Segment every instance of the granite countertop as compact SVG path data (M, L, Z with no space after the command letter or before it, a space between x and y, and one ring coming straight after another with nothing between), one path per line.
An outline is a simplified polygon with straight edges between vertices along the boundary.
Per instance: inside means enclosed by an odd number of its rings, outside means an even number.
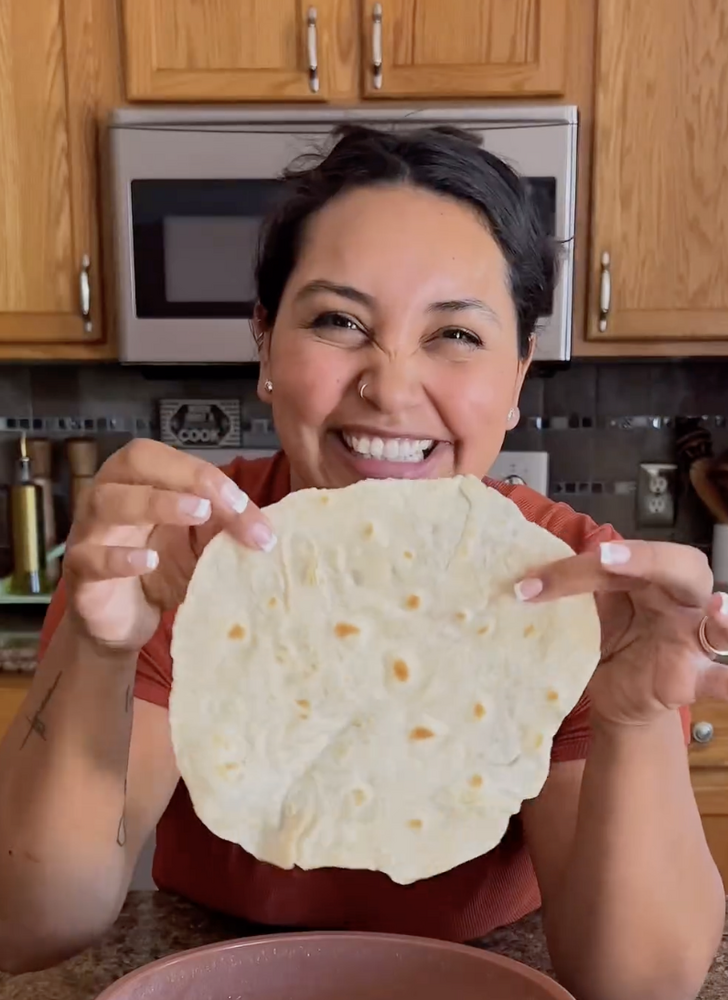
M208 912L184 900L155 891L140 891L130 893L119 919L112 930L99 945L49 971L12 977L0 974L0 999L10 1000L93 1000L114 981L134 969L166 955L217 941L264 932L230 918ZM534 914L511 926L494 932L483 941L484 947L546 972L551 971L539 916ZM720 953L698 1000L724 1000L728 994L728 921Z

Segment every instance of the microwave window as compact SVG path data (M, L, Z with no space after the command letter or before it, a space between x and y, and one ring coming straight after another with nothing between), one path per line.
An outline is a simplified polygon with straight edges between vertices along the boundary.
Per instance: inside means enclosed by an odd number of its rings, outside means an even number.
M215 179L173 180L135 180L131 185L134 280L136 315L141 318L247 318L252 317L255 297L254 270L260 227L263 219L279 201L282 185L274 179Z
M165 300L170 303L201 302L218 302L222 303L249 302L255 298L253 268L261 219L245 217L170 216L164 220L165 280Z

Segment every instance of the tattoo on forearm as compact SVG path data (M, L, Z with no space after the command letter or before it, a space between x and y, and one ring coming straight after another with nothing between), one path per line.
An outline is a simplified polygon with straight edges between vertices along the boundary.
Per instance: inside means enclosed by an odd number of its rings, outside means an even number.
M48 705L56 690L60 681L63 671L59 671L53 683L44 696L39 706L32 717L27 717L29 728L21 744L20 750L24 748L32 733L36 733L42 740L47 741L47 726L43 717L43 713Z
M125 711L128 715L131 709L133 700L132 688L130 684L126 689L125 698Z

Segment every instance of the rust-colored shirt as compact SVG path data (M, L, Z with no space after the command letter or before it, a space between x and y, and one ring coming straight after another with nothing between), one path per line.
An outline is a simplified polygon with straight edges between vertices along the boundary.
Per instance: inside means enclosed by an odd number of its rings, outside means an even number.
M158 826L153 872L157 886L180 894L202 905L264 925L318 929L350 929L411 934L463 941L475 939L536 909L541 900L519 817L514 817L502 842L494 850L445 874L407 886L399 886L381 873L332 869L287 871L259 862L241 848L215 837L195 816L186 787L180 782ZM592 520L562 504L557 504L526 487L490 483L516 503L525 517L564 539L576 551L618 536L611 526L598 527ZM171 681L170 639L174 613L164 615L159 629L139 655L134 696L167 708ZM225 470L260 508L279 501L290 491L289 464L283 454L253 461L238 460ZM589 742L588 702L585 696L564 722L555 739L551 756L554 763L586 758ZM46 646L63 612L63 595L60 591L52 603L45 623L42 648Z

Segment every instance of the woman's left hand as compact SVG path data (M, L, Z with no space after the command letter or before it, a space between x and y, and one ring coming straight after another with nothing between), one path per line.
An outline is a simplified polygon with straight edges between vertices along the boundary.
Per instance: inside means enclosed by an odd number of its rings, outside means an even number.
M706 556L692 547L670 543L639 541L613 541L535 571L515 587L519 598L539 603L577 594L594 592L602 625L602 661L588 688L593 710L604 720L619 724L647 723L661 713L706 697L728 700L728 666L715 662L702 646L698 635L702 620L707 617L706 636L708 643L718 650L728 650L728 595L712 594L713 579Z

